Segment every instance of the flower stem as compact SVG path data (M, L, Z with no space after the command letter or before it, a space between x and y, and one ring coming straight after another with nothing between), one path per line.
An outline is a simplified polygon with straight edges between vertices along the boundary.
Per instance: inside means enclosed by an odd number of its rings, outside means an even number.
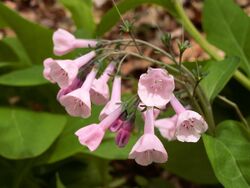
M223 60L223 58L222 57L218 55L216 48L209 43L199 32L187 16L184 10L180 1L179 0L175 0L174 3L175 8L178 14L179 21L181 22L183 26L187 31L195 40L211 57L217 61ZM238 81L246 88L249 90L250 90L250 79L248 78L242 73L238 70L236 70L234 74L234 78Z

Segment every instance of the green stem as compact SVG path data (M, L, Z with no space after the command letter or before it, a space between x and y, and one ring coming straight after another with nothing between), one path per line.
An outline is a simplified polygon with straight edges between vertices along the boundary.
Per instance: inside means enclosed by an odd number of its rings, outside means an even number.
M181 22L183 26L187 31L195 40L212 58L218 61L223 60L223 58L218 55L216 48L209 43L199 32L187 16L179 0L174 0L174 5L179 17L179 21ZM246 88L249 90L250 90L250 79L245 76L245 75L238 70L236 70L234 74L234 78L238 81Z

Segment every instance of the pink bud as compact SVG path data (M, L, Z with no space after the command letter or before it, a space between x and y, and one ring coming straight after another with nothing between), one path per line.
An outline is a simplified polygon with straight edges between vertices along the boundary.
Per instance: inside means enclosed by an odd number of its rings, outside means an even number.
M127 120L125 121L124 121L121 127L118 131L115 139L116 145L121 148L121 147L125 147L127 144L129 140L131 133L133 129L133 121L135 120Z
M95 47L97 43L97 42L93 40L77 39L72 34L67 31L63 29L58 29L58 30L54 32L53 37L54 49L54 54L59 56L64 55L72 51L76 48L82 48L91 47Z

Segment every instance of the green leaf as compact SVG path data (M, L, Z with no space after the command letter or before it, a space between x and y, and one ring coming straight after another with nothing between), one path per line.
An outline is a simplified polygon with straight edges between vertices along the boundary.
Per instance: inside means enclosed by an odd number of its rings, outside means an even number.
M241 57L241 66L242 70L246 72L246 73L250 78L250 56L249 52L250 50L250 37L249 39L250 31L250 18L232 1L234 0L206 0L205 2L203 14L203 26L206 33L209 41L227 53L227 55L236 56Z
M131 10L143 4L154 4L162 6L168 10L172 15L176 15L178 17L176 13L175 14L175 9L171 0L128 0L124 0L120 2L122 3L117 4L117 6L121 14L123 14L130 10ZM111 29L120 19L120 17L115 8L116 7L113 7L104 15L100 23L98 24L96 32L97 36L101 36Z
M13 71L4 75L0 76L0 84L4 85L15 86L34 86L48 83L48 81L44 79L43 75L42 74L43 66L33 66L25 69Z
M60 115L55 115L47 113L41 113L29 111L18 109L0 108L0 155L7 158L12 159L23 159L28 158L35 157L41 154L47 150L59 135L63 129L66 122L65 117Z
M82 30L85 34L87 36L92 36L93 33L95 29L95 26L94 17L92 13L92 1L90 0L70 0L72 1L64 0L58 0L68 9L69 9L72 15L72 17L78 29Z
M0 3L0 19L4 21L16 34L21 43L22 44L33 63L39 64L40 63L47 57L52 55L52 31L37 24L31 22L23 18L16 12L12 10L7 7L2 3Z
M219 124L217 128L215 137L210 136L208 135L204 135L203 138L206 150L210 161L214 170L216 176L219 180L225 187L229 188L242 187L240 188L250 187L250 154L249 150L250 146L250 132L244 129L241 123L234 121L227 120Z
M18 39L19 38L7 37L2 40L2 41L7 44L11 49L12 47L12 49L18 57L20 64L29 66L32 65L31 59L29 57L27 53L21 43Z
M4 62L8 61L6 62L10 61L8 62L14 61L18 61L18 57L13 49L7 44L6 44L4 40L1 40L0 43L0 61L6 61Z
M167 151L169 155L169 159L166 164L166 169L171 172L183 178L196 183L203 184L213 184L218 183L218 181L215 176L213 172L213 170L210 164L202 141L200 141L197 143L185 143L174 141L176 142L167 142L165 145Z
M239 64L239 58L233 57L231 57L219 62L215 61L209 61L204 68L203 72L208 72L208 74L200 83L204 91L208 98L212 101L221 91L233 75L236 69L238 68Z

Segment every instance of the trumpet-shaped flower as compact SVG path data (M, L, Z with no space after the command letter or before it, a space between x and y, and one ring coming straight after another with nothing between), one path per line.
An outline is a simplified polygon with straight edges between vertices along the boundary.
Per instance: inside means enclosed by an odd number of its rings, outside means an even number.
M114 111L108 116L104 119L98 124L92 124L82 128L77 131L76 131L75 135L78 137L80 143L83 145L88 147L90 151L93 151L97 149L101 142L104 136L106 131L116 119L120 116L122 108L119 108Z
M176 135L175 137L176 129L177 115L172 116L171 118L167 118L159 119L155 121L155 127L157 127L158 128L160 132L163 137L170 141L172 140L176 140Z
M63 29L58 29L58 30L54 32L53 37L54 48L53 50L55 55L56 55L60 56L68 53L72 51L76 48L82 48L91 47L95 47L97 43L95 40L76 39L74 35Z
M105 104L108 102L109 98L109 90L108 81L110 77L110 76L113 72L115 67L115 64L114 63L110 63L107 67L103 73L100 77L100 78L94 80L93 84L90 91L91 101L95 104L100 105Z
M170 101L171 104L178 116L176 126L176 136L177 140L184 142L197 142L200 138L202 133L203 133L208 129L208 125L207 124L201 115L191 110L186 110L174 95L173 95Z
M95 52L93 51L92 51L74 60L54 60L54 61L50 63L50 72L49 77L52 78L53 81L57 82L60 87L63 88L69 86L76 77L78 73L79 68L86 64L95 56Z
M121 77L119 76L115 76L113 84L112 92L111 97L111 99L105 106L102 110L99 116L100 121L101 120L108 116L111 113L116 109L121 106Z
M91 87L97 73L97 71L94 67L91 72L88 75L82 86L78 89L75 90L71 92L66 95L62 96L60 99L61 104L63 105L68 113L69 114L73 116L79 116L85 118L89 117L91 114L91 104L89 91Z
M133 147L129 155L130 160L131 159L135 159L136 162L141 165L146 166L152 163L152 162L163 163L167 161L168 157L167 153L162 143L161 142L154 133L154 119L153 108L149 107L147 110L145 120L144 131L144 135L139 138L139 139Z
M166 70L159 68L149 68L147 72L147 73L141 75L138 84L138 94L141 100L146 106L150 106L153 107L153 106L161 108L161 107L166 105L170 100L173 91L175 87L174 80L173 76L168 74Z

